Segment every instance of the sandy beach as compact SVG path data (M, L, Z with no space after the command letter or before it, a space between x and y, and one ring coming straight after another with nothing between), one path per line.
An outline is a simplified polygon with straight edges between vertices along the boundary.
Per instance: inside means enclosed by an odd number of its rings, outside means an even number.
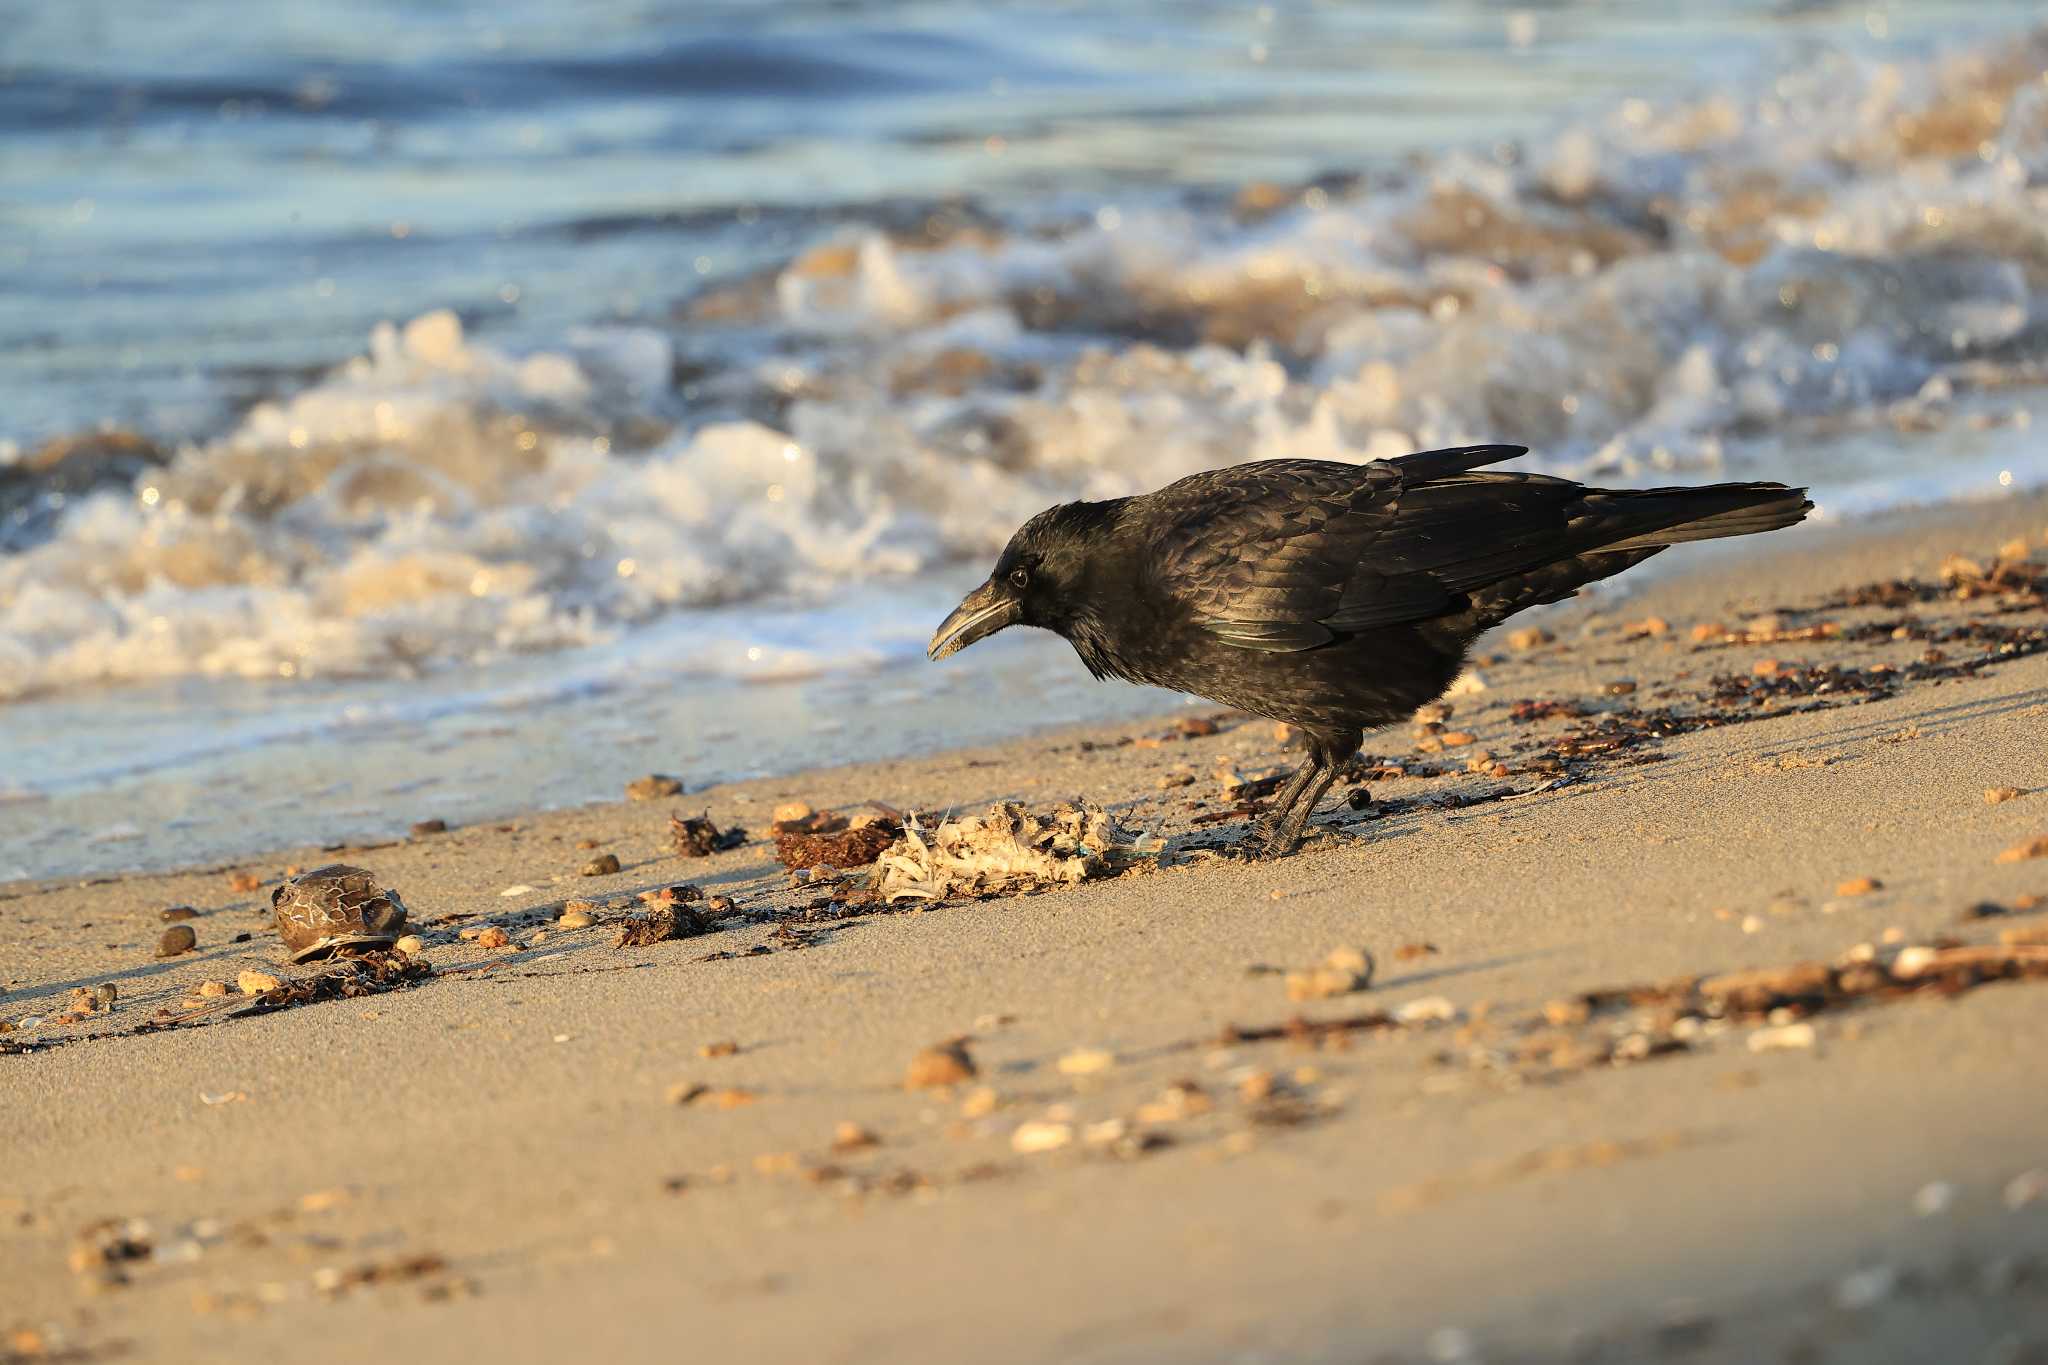
M1193 707L1156 721L699 790L473 826L371 848L282 849L220 867L1 887L0 1182L0 1359L1003 1360L2036 1360L2048 1347L2048 964L2048 858L2026 856L2048 829L2047 498L2027 497L1811 529L1520 620L1553 638L1481 643L1482 679L1433 730L1369 735L1351 798L1297 857L1249 864L1199 849L1242 828L1226 779L1256 783L1292 760L1269 723ZM867 904L861 876L800 885L765 835L777 804L945 813L1085 799L1105 805L1167 862L1037 895ZM244 971L301 983L269 927L269 897L286 870L342 859L402 893L426 964L388 991L307 1002L238 993ZM688 883L724 915L687 939L614 947L642 892ZM1293 1000L1289 980L1346 947L1372 955L1369 986ZM669 819L702 813L750 841L702 859L677 855ZM957 1038L975 1074L935 1088L905 1088L913 1056ZM170 906L193 908L194 952L154 957ZM1834 963L1733 988L1718 974ZM65 1013L103 981L117 988L112 1010ZM594 901L584 928L558 923L568 900Z

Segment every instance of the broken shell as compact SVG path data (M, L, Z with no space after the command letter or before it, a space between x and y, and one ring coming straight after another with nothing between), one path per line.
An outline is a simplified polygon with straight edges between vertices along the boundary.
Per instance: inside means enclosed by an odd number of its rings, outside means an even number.
M965 1046L965 1040L955 1040L919 1051L913 1058L907 1069L904 1084L907 1089L932 1088L957 1084L974 1078L978 1073L974 1061Z
M389 947L406 924L406 910L395 891L379 888L368 870L335 863L305 872L281 884L272 894L276 928L293 962L304 962L342 951Z
M1749 1035L1747 1045L1750 1051L1759 1053L1770 1051L1812 1049L1818 1037L1813 1025L1804 1021L1760 1029Z
M195 949L197 945L196 933L189 925L177 924L166 930L160 936L155 954L160 958L174 957Z
M279 978L271 974L254 970L244 970L238 974L237 985L242 994L254 996L278 989L283 984Z
M495 949L508 946L510 939L506 932L500 927L494 925L483 928L474 941L480 948Z
M581 870L581 875L588 877L605 876L618 873L621 869L621 863L616 854L608 852L602 854L586 863Z

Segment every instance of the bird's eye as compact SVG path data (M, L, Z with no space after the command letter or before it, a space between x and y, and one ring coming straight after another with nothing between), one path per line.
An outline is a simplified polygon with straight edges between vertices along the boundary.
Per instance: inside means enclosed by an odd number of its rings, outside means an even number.
M1013 569L1008 576L1009 583L1015 588L1021 591L1028 588L1031 580L1031 575L1028 568L1020 566Z

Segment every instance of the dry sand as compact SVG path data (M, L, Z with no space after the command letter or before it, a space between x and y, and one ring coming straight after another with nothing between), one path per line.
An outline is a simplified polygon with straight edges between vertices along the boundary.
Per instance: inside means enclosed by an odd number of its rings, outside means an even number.
M1809 529L1656 578L1637 596L1572 603L1537 620L1559 642L1485 665L1445 729L1476 737L1438 755L1402 729L1368 738L1372 755L1456 771L1368 781L1375 803L1293 859L1177 865L1043 895L836 918L831 887L792 887L767 843L685 861L667 850L670 811L704 811L761 835L778 800L965 809L1089 796L1177 846L1235 832L1215 777L1219 757L1254 777L1285 761L1268 723L1227 717L1214 737L1152 741L1172 720L483 825L374 849L288 850L229 868L0 889L0 1360L2039 1360L2048 1351L2048 977L1753 1022L1675 1026L1651 1004L1571 1021L1570 1001L1590 989L1837 957L1855 948L2048 935L2048 860L1998 861L1999 852L2048 831L2048 654L2028 650L1978 669L1992 631L2039 641L2039 596L1787 615L1780 626L1919 621L1946 641L1845 638L1695 645L1689 628L1815 605L1840 588L1914 574L2011 539L2043 549L2048 501L1957 508L1868 528ZM280 870L342 857L403 891L438 974L410 990L134 1032L209 979L289 975L263 913ZM1672 706L1697 714L1713 674L1750 678L1762 658L1787 666L1919 664L1889 697L1868 701L1857 679L1776 706L1722 705L1765 717L1575 758L1571 784L1509 802L1452 805L1543 782L1554 743L1606 715ZM713 933L642 948L612 947L614 928L552 929L537 945L479 950L457 931L502 923L516 945L551 923L563 901L690 881L748 913ZM1292 1003L1279 976L1345 944L1370 949L1379 974L1370 991ZM1406 1024L1321 1040L1226 1040L1298 1016L1351 1018L1428 1000ZM965 1034L980 1077L950 1091L905 1091L903 1069L920 1047ZM199 910L194 954L158 962L159 910ZM112 981L112 1014L56 1024L73 988ZM1593 715L1516 722L1515 703L1576 702ZM96 1265L88 1248L130 1237L139 1259ZM878 1141L833 1151L835 1126L852 1123ZM1463 771L1472 752L1500 758L1504 778ZM583 878L587 859L617 853L624 870ZM1656 615L1671 629L1629 639L1625 624Z

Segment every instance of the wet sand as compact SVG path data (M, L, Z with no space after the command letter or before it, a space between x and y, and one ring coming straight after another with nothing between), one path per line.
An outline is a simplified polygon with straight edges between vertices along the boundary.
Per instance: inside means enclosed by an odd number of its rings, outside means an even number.
M1700 1019L1662 995L1615 1001L1588 992L1860 954L1890 973L1904 948L2048 941L2047 860L1999 856L2048 831L2048 611L2025 588L1824 605L1842 591L1906 577L1934 585L1951 553L1989 564L2015 535L2048 560L2048 499L2036 497L1786 536L1530 620L1557 640L1527 651L1488 641L1485 691L1458 698L1430 752L1407 727L1368 738L1370 799L1295 858L1251 865L1193 851L1240 828L1218 761L1254 780L1290 761L1268 723L1216 714L1218 734L1183 739L1171 718L476 826L369 849L297 849L182 873L0 887L0 1093L1 1359L405 1358L1091 1361L1577 1359L2019 1360L2048 1347L2048 975L1951 989L1887 989L1763 1018ZM1088 797L1167 841L1177 864L1040 895L919 908L846 906L844 887L793 885L762 836L777 802L941 811ZM407 989L244 1015L181 1006L201 983L255 970L292 978L266 922L280 872L343 858L403 892L436 973ZM739 911L703 936L631 949L612 945L633 893L683 882ZM1344 945L1374 954L1370 990L1290 1001L1283 976ZM918 1049L964 1034L980 1075L947 1091L903 1088ZM705 812L756 837L704 860L672 853L669 815ZM194 907L195 953L152 956L167 905ZM1692 627L1772 613L1776 638L1693 640ZM113 1012L57 1024L75 986L117 985ZM552 923L569 897L600 902L590 928ZM490 924L522 946L485 950L459 933ZM578 875L607 851L621 873Z

